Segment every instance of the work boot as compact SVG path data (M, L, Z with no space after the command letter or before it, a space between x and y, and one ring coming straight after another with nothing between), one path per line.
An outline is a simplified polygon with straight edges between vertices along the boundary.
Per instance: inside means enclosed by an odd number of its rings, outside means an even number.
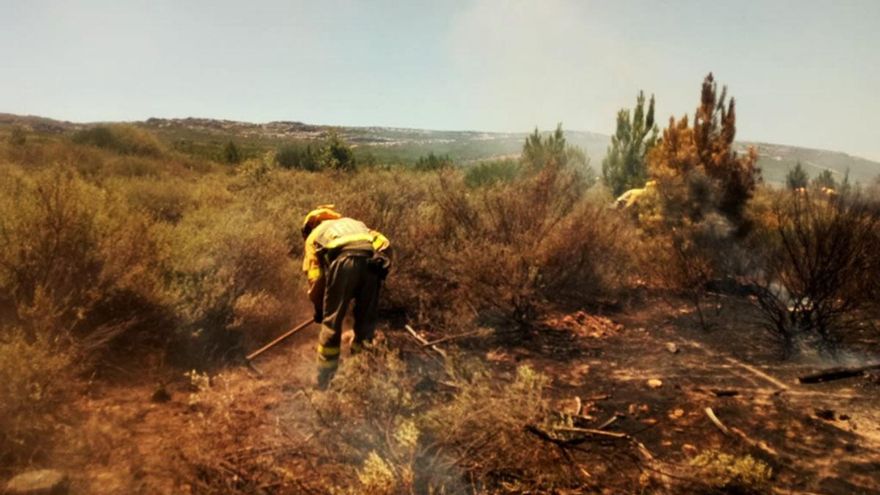
M336 370L334 369L320 369L317 375L317 381L316 388L319 390L324 390L328 389Z
M362 352L371 350L373 347L372 341L366 340L360 342L356 340L352 342L350 349L350 354L353 356L358 354Z

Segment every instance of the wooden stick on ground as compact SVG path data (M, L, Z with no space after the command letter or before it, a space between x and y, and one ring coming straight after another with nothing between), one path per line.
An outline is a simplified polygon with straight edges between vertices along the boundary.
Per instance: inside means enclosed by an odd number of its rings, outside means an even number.
M440 354L444 358L448 357L445 351L433 344L429 342L417 333L411 326L407 324L405 328L423 347L427 347Z
M768 454L775 456L779 456L778 452L763 441L756 441L746 435L746 433L736 427L729 428L722 423L717 417L711 407L706 407L705 412L711 421L727 436L736 436L752 447L763 451Z
M842 368L834 368L815 373L802 376L798 378L799 383L806 384L810 384L819 383L864 375L865 371L876 370L880 370L880 363L876 363L869 365L856 367Z
M485 330L481 329L477 329L472 331L471 331L453 335L449 335L423 344L425 346L435 345L438 344L457 339L472 336L479 334Z
M711 407L706 407L704 411L709 418L718 428L724 434L729 436L731 433L729 429L718 419Z
M590 435L601 436L616 438L629 438L629 434L617 432L612 432L596 429L587 428L571 427L556 427L555 430L568 432L583 433Z
M596 428L599 430L603 430L615 422L620 417L616 414L614 414L614 415Z

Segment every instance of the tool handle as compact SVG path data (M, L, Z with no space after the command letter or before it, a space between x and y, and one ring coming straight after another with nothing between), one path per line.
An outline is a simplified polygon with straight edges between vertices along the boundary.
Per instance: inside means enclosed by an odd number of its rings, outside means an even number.
M292 335L305 328L309 325L314 322L314 319L310 318L292 329L281 335L261 348L254 351L246 356L246 360L248 361L252 360L284 340Z

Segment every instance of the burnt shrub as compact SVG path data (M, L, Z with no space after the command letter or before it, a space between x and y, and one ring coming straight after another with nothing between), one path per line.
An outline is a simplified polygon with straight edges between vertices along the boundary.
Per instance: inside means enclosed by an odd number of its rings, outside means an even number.
M877 243L880 238L880 214L870 204L855 196L799 191L779 195L769 210L765 212L758 230L751 239L757 265L749 278L755 289L753 300L765 326L780 342L786 355L792 353L799 338L816 339L821 347L827 350L834 350L850 327L865 316L863 311L871 305L876 294L876 277L869 275L877 273Z

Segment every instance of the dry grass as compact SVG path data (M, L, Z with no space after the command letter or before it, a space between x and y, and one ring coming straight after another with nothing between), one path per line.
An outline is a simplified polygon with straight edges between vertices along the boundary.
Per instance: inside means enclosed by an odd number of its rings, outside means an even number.
M43 461L54 448L57 432L62 429L68 419L65 406L73 395L74 356L52 340L51 336L41 335L36 338L29 338L19 329L4 328L0 334L0 422L3 426L0 430L0 471L7 475L7 469L20 465L27 465Z

